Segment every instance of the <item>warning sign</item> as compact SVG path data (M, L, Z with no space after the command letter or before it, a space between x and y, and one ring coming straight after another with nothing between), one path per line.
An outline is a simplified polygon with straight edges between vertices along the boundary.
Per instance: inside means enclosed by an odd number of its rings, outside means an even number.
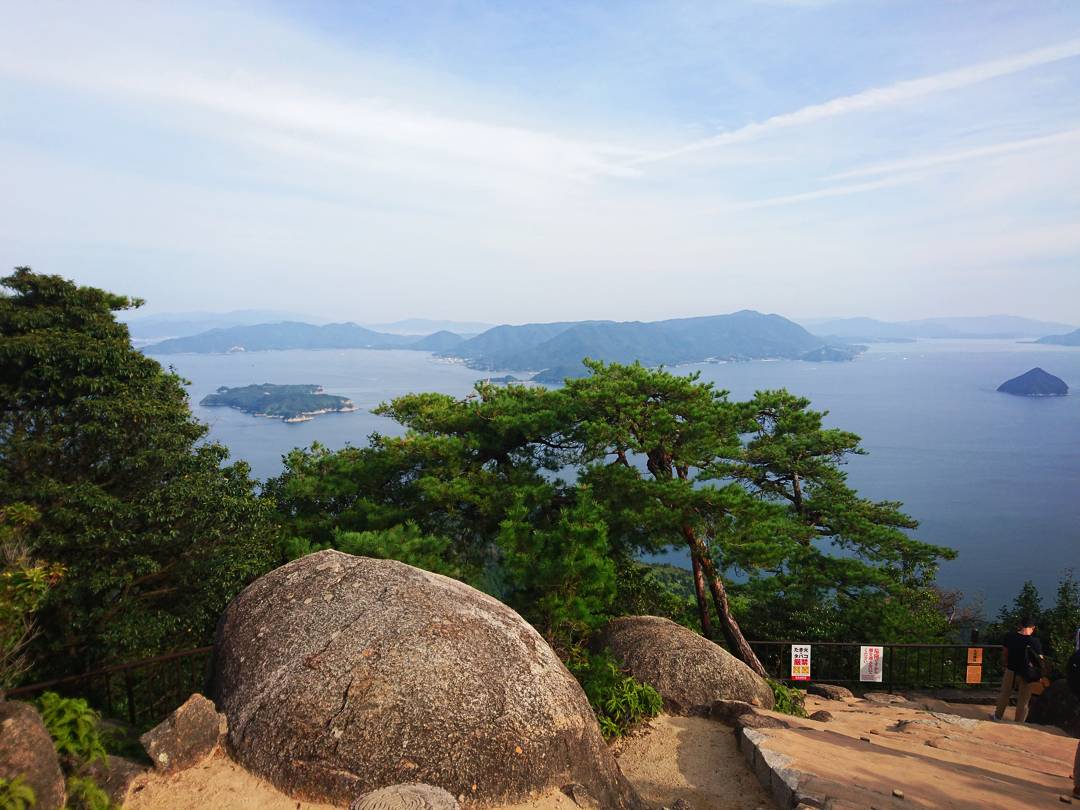
M791 680L810 680L811 674L811 649L810 645L792 645L791 652Z
M860 661L860 681L865 682L882 682L883 647L879 646L861 646Z

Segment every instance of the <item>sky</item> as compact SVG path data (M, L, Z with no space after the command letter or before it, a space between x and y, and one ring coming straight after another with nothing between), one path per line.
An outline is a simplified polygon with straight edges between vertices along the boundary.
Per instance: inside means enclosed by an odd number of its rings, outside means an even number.
M721 2L471 2L57 3L5 3L0 42L0 265L22 265L147 299L146 312L276 308L362 322L424 317L513 322L599 318L647 320L755 309L793 317L868 316L890 319L1005 313L1080 323L1080 4L1074 0L725 0Z

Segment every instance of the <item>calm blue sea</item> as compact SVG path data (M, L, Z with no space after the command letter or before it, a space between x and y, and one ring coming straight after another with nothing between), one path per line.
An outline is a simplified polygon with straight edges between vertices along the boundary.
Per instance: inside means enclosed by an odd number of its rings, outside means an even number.
M1016 593L1024 579L1032 579L1049 602L1061 571L1080 567L1080 349L1022 344L1011 341L921 341L914 344L881 344L851 363L821 364L781 361L689 366L739 399L757 390L783 387L811 399L817 409L829 410L828 423L860 434L869 455L851 460L848 469L851 483L869 498L903 500L907 511L921 522L917 537L958 549L959 558L941 569L941 584L963 590L970 598L982 596L989 613ZM398 425L368 412L379 402L410 391L432 390L464 396L480 374L418 352L349 350L271 352L227 355L177 355L159 358L189 379L194 414L211 426L211 437L227 445L235 457L248 461L260 479L278 474L285 451L317 441L334 448L365 443L370 432L396 433ZM325 415L300 425L253 417L233 410L198 406L199 399L219 387L261 383L320 383L328 392L351 397L362 410L353 413ZM1078 395L1041 401L996 393L998 384L1036 365L1066 380Z

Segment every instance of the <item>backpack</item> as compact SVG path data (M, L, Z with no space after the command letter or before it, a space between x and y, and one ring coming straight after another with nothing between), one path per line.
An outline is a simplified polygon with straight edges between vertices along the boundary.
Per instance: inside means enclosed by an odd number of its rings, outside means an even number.
M1080 698L1080 649L1069 658L1065 668L1066 669L1065 676L1068 684L1073 694Z

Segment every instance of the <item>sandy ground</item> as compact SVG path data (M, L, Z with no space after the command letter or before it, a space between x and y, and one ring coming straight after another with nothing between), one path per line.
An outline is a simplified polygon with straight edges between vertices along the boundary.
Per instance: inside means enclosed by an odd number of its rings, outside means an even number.
M621 768L646 801L659 807L683 798L696 810L764 810L772 805L736 748L731 728L707 719L661 716L620 744L617 755ZM228 808L238 810L322 810L331 806L292 800L220 754L197 766L170 778L151 774L141 777L124 807L133 810L213 810ZM557 790L519 804L505 806L499 810L576 810L577 804Z

